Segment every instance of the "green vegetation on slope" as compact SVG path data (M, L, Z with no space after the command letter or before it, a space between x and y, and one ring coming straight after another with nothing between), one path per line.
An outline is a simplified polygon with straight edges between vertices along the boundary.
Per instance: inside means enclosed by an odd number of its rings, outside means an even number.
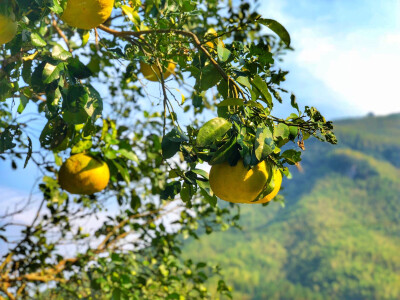
M281 208L277 202L263 208L257 205L243 205L241 223L244 231L231 230L201 237L199 242L187 242L185 254L194 259L218 262L223 268L227 282L234 287L234 299L353 299L400 299L400 168L400 114L385 117L371 117L353 120L344 120L336 123L336 131L340 139L337 147L312 143L308 144L302 163L304 174L294 170L293 179L285 182L286 208Z

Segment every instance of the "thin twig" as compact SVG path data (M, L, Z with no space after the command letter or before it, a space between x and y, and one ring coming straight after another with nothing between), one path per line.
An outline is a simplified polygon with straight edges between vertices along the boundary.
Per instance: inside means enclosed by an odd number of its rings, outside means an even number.
M158 58L156 60L156 65L159 71L163 95L163 105L164 109L163 126L163 137L165 136L166 126L166 119L167 103L168 99L166 91L165 82L162 68Z
M182 30L168 29L147 30L134 32L135 31L117 31L103 25L99 25L98 28L102 30L115 36L125 37L128 36L140 37L142 35L158 33L173 33L185 36L191 38L195 46L205 54L220 74L224 80L231 84L237 88L244 99L246 99L244 93L241 89L232 78L228 76L222 68L203 45L197 36L197 35L189 31Z
M57 22L53 14L52 18L53 17L52 25L53 27L57 32L59 36L63 39L67 46L70 53L72 53L73 50L72 49L70 46L68 39L64 33L58 26Z

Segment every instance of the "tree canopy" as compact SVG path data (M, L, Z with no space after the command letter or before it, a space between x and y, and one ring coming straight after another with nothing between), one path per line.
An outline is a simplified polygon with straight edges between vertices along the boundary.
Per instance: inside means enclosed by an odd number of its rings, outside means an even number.
M95 19L80 16L95 6L80 8L68 17L66 12L76 0L9 0L0 3L0 21L17 22L16 36L0 47L0 158L17 168L33 164L40 170L40 199L30 197L22 207L10 202L0 217L0 236L6 248L0 267L0 297L58 299L66 297L92 299L207 299L212 294L230 298L231 290L220 277L220 267L181 258L182 239L238 226L241 205L220 201L210 188L209 177L202 164L214 165L226 162L233 166L241 162L249 170L265 160L269 168L277 170L286 176L290 176L288 166L300 162L305 139L312 137L335 144L332 122L327 121L315 107L299 107L294 94L290 94L280 86L288 72L280 69L279 62L287 51L291 49L289 32L278 22L260 15L252 1L182 0L116 0L110 17L93 29L79 29L69 25L85 27ZM62 189L57 177L61 165L70 155L84 153L106 163L111 174L107 189L91 195L74 195ZM12 217L30 208L36 209L29 224L16 224ZM273 107L287 101L292 108L284 119L273 115ZM274 187L274 181L269 178L258 198L267 195ZM21 228L18 239L10 239L7 234L12 227ZM43 120L38 134L33 119ZM96 219L95 228L86 228L87 221ZM66 249L74 249L72 257L66 254ZM205 285L209 278L215 281L213 285ZM27 111L28 107L35 107L35 112ZM278 195L274 200L283 201Z

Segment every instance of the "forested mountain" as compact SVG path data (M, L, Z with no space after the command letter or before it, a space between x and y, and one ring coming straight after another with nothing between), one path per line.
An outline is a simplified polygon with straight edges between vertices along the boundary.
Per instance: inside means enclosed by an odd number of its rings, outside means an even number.
M234 289L234 299L352 299L400 299L400 114L383 117L368 117L360 119L343 120L335 122L339 145L335 146L314 142L307 143L302 164L303 172L293 169L293 179L284 181L285 208L274 202L266 207L256 205L242 205L242 231L234 229L210 235L202 235L199 242L188 241L184 252L187 257L219 263L223 269L226 280Z

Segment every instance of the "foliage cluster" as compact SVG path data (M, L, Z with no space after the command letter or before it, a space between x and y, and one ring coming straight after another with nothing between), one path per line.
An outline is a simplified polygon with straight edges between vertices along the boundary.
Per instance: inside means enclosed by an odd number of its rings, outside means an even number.
M242 157L246 166L251 167L264 160L278 167L285 175L289 175L287 165L299 163L305 140L311 136L336 144L331 124L313 107L299 108L294 95L289 96L281 86L288 72L280 69L277 62L290 47L290 36L284 27L275 20L263 18L247 0L233 6L232 1L202 0L160 0L132 1L116 0L111 18L92 31L78 30L60 21L66 0L7 0L0 3L0 13L7 15L13 12L18 23L18 33L12 41L1 46L0 91L0 158L9 161L13 166L35 164L43 175L39 186L42 196L37 206L29 200L23 207L1 215L0 236L8 250L0 266L0 295L12 299L38 297L44 283L56 284L56 292L65 291L69 296L93 299L100 291L105 299L152 298L156 299L207 298L209 293L204 284L208 277L219 273L219 268L181 259L181 237L196 237L199 226L208 233L237 226L239 206L221 206L210 188L207 173L197 166L204 163L214 164L225 161L235 164ZM103 192L88 196L72 196L61 189L56 179L59 166L69 155L83 152L105 161L110 168L111 178L108 188ZM175 73L169 80L161 74L158 83L149 83L140 76L140 61L155 67L161 72L171 61L177 65ZM273 106L285 101L289 102L294 111L286 119L272 116ZM38 208L30 224L16 224L11 217L32 207ZM82 220L99 215L106 216L98 227L89 232L81 226ZM28 107L35 107L34 117L47 121L37 136L32 127ZM70 258L62 254L62 247L70 244L80 245L77 256ZM19 241L7 239L7 229L22 227ZM216 288L219 294L230 296L230 289L220 280ZM204 124L199 120L216 111L219 116ZM108 206L118 207L116 214L107 213ZM216 34L208 34L212 28Z

